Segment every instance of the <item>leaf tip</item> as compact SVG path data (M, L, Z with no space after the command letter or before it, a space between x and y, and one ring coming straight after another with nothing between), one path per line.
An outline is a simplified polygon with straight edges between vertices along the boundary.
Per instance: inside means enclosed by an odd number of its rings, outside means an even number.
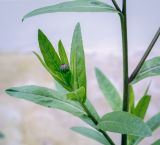
M80 22L78 22L75 27L75 29L79 29L80 30L81 29Z
M11 92L14 91L12 88L9 88L5 90L5 93L9 95L11 95Z

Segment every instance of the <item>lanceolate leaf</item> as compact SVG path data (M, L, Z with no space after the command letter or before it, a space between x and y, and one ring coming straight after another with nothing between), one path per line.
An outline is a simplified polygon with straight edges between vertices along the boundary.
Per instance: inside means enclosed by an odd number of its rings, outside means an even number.
M120 111L122 107L122 101L120 96L118 92L111 82L107 79L107 78L97 67L95 70L96 76L98 83L98 84L104 95L107 100L111 106L114 111Z
M38 36L39 46L45 62L48 67L53 72L59 72L60 68L61 62L59 58L57 53L56 52L54 48L48 39L45 35L40 29L38 32Z
M148 95L149 90L151 86L151 81L150 81L144 93L144 95Z
M113 7L105 3L101 2L97 0L73 0L75 1L71 0L73 1L64 2L57 4L49 6L44 7L34 10L27 14L23 17L23 20L30 17L42 14L58 12L117 12Z
M58 44L58 50L61 61L62 64L66 64L69 65L69 64L66 52L63 45L62 41L60 40Z
M160 125L160 113L159 113L155 115L145 123L149 126L149 127L153 133L158 127L159 129ZM132 140L132 141L131 145L138 145L139 142L145 138L143 137L134 137Z
M138 103L134 110L134 114L139 117L143 119L144 119L145 115L149 105L151 98L151 96L147 95L146 95L142 97Z
M87 99L85 103L85 104L92 115L94 116L97 121L101 120L100 119L100 116L98 114L96 110L89 100Z
M53 90L44 87L34 86L24 86L20 87L14 87L6 90L6 93L12 96L23 99L31 101L35 103L46 107L55 108L66 111L67 112L71 113L76 116L81 116L85 115L85 112L84 112L82 107L77 103L72 101L67 101L64 96L62 96L57 92Z
M90 138L95 140L99 142L104 145L110 145L110 144L106 138L100 133L95 130L83 127L72 127L71 129L76 132L81 134L82 135L83 135Z
M70 64L71 72L73 76L72 77L72 82L71 80L74 90L75 90L83 86L85 89L86 91L86 75L85 62L85 58L84 54L83 45L82 39L81 32L80 24L78 23L75 28L72 40L71 53ZM86 98L86 93L85 96Z
M144 119L146 113L151 99L151 96L147 95L146 95L142 97L135 108L133 109L132 110L132 114L133 114L143 119ZM133 136L129 136L129 145L132 145L132 141L133 142L139 137Z
M148 126L150 127L152 131L153 131L158 128L160 127L160 113L157 114L147 121Z
M138 82L148 77L155 76L156 76L160 75L160 57L155 57L155 58L148 60L144 63L142 67L136 77L133 81L132 84L133 82L133 84Z
M106 131L116 132L118 133L132 135L144 137L149 136L151 135L151 131L147 125L138 117L127 112L118 111L116 112L109 113L105 115L104 115L100 121L99 120L98 128L103 130Z

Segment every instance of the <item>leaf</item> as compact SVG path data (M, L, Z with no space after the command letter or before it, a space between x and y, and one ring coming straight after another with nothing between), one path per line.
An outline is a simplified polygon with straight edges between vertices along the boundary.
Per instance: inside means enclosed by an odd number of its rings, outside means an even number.
M63 80L62 76L56 74L51 71L48 67L43 60L39 55L39 54L33 51L33 52L37 57L46 70L53 76L55 80L61 84L65 89L70 90L71 90L70 86L67 84L66 83L64 79Z
M143 119L144 119L146 113L151 99L151 96L147 95L146 95L142 97L138 103L134 110L134 114L139 117Z
M22 21L27 18L38 15L43 14L49 13L62 12L117 12L113 7L105 3L101 2L97 0L77 0L75 1L71 0L73 1L64 2L57 4L36 9L30 12L23 17Z
M98 128L103 130L104 131L109 131L124 134L139 136L144 137L149 136L151 135L151 131L149 127L138 117L127 112L117 111L116 112L112 112L105 115L102 118L99 122L98 124Z
M145 61L145 62L139 72L136 77L133 81L132 83L134 84L148 77L155 76L156 76L160 75L160 57L155 57L155 58Z
M35 54L38 58L42 64L47 70L54 78L57 81L65 88L70 91L72 90L71 83L70 85L71 81L71 74L70 69L68 72L64 73L61 72L60 68L62 63L59 57L51 43L45 35L40 29L38 32L38 36L39 46L44 59L44 62L42 59L38 54L34 52Z
M62 88L62 84L61 86L57 81L54 82L57 93L58 92L63 96L65 96L68 92L63 86Z
M113 85L101 71L97 68L96 67L95 71L98 84L100 88L108 102L111 106L114 111L120 111L122 108L122 101L120 96L118 92L114 86Z
M82 115L84 116L80 116L79 118L90 126L94 128L96 128L96 126L94 122L86 115Z
M86 91L86 75L85 62L85 58L84 54L83 45L82 39L81 32L80 24L78 23L75 28L72 40L71 53L70 64L72 76L72 82L71 80L74 90L75 90L83 86L85 89ZM86 98L86 93L85 96ZM84 99L85 101L85 98Z
M87 99L85 103L85 104L92 115L94 116L97 121L101 120L100 119L100 116L98 114L96 110L89 100Z
M60 95L59 93L53 90L44 87L36 86L31 85L33 86L29 86L15 87L5 90L7 91L5 92L11 96L12 96L23 99L31 101L35 103L46 107L55 108L68 112L76 116L81 116L85 115L85 112L84 112L82 107L77 103L72 101L69 101L65 100L65 97Z
M160 127L160 113L159 113L155 115L145 123L148 125L152 132L153 132L158 128ZM144 137L134 137L132 140L132 141L131 145L137 145L140 141L144 139Z
M156 130L159 126L160 128L160 113L157 114L147 121L148 126L150 127L152 131Z
M132 114L134 109L135 97L133 87L130 83L129 88L129 110Z
M52 72L57 73L61 70L60 69L61 62L58 55L55 50L51 43L46 36L41 30L38 30L38 36L39 46L45 62L48 67Z
M150 81L145 91L144 95L148 95L149 90L151 86L151 81Z
M58 44L58 50L61 61L62 64L66 64L69 65L69 64L66 52L63 45L62 41L60 40Z
M146 95L142 97L139 101L136 107L132 109L132 114L133 114L143 119L144 119L146 113L150 102L151 96L147 95ZM130 141L129 145L132 143L132 139L133 140L138 137L133 136L129 136L129 143Z
M81 134L82 135L83 135L90 138L95 140L99 142L104 145L110 145L110 144L106 138L104 138L104 136L100 133L95 130L89 128L81 127L72 127L71 129L76 132Z
M85 97L85 88L84 87L80 87L80 88L72 92L69 92L67 95L67 99L68 99L80 102L80 103L84 103L86 98Z
M160 145L160 139L159 139L152 144L150 145Z

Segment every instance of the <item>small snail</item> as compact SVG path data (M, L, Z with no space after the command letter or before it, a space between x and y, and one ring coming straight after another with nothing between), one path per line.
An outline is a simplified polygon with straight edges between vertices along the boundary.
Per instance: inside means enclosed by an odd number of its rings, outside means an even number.
M67 64L61 64L60 67L60 71L65 73L69 71L69 65Z

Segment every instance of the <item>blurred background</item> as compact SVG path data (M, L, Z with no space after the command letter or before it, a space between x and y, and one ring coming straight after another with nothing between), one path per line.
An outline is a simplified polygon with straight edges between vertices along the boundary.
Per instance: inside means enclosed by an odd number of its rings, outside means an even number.
M0 145L85 145L99 145L98 143L72 132L69 128L75 126L84 125L80 120L67 113L58 110L45 108L27 101L14 98L9 96L4 93L4 89L14 86L29 85L31 84L45 86L51 88L55 87L52 77L46 72L37 59L32 53L33 50L38 52L37 31L40 28L48 37L56 48L58 40L61 39L66 47L68 55L70 50L72 34L77 21L81 23L82 32L86 57L88 82L88 97L95 106L100 115L101 115L112 110L111 109L99 89L95 77L94 70L95 66L101 69L115 85L120 92L122 92L122 76L121 41L121 36L119 18L116 14L108 13L59 13L42 15L28 19L22 23L22 17L28 12L36 8L49 5L55 3L61 2L61 0L0 0L0 84L0 132L4 133L4 138L0 139ZM140 59L160 25L160 0L135 0L133 1L128 1L128 26L129 48L129 72L131 73ZM160 111L160 77L154 77L149 92L152 96L152 100L148 112L146 116L146 120ZM151 79L146 79L134 86L136 93L136 101L139 100ZM152 136L145 139L140 145L149 145L156 139L160 138L160 128ZM160 55L160 39L159 39L149 57L150 58ZM117 144L120 145L119 138L121 137L117 134L111 134ZM103 0L107 2L111 4L110 0ZM121 5L121 0L117 0Z

